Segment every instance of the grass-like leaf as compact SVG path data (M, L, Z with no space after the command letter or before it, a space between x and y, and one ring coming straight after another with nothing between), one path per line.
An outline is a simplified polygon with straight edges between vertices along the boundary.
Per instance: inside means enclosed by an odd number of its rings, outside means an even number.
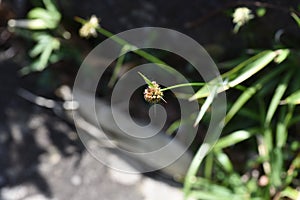
M150 87L154 87L153 83L151 82L153 81L151 81L144 75L140 72L137 73L144 79L145 83L149 85Z
M294 19L300 28L300 19L298 15L296 13L292 12L291 15Z
M236 131L230 134L219 139L217 143L215 145L213 150L215 151L219 151L227 147L231 146L248 139L255 133L256 129L252 129L250 130L242 130Z
M233 166L233 165L229 158L225 153L221 151L217 151L216 153L215 151L215 156L217 160L220 165L226 172L231 173L232 173L234 169Z
M275 57L279 55L280 51L276 51L266 50L254 56L243 62L231 70L223 74L221 77L228 80L228 84L224 84L224 87L220 87L218 91L219 92L221 92L237 85L244 81L255 74L266 66L272 61L273 61ZM206 97L209 95L209 91L207 87L203 86L201 89L196 92L196 94L191 97L190 100L193 100ZM218 83L219 78L215 78L215 79L206 84L208 84L212 85Z
M209 95L202 106L198 115L195 121L194 126L195 128L198 125L201 120L208 109L209 107L212 103L214 99L216 94L217 94L218 87L217 86L213 86L211 90Z
M265 125L266 127L269 126L270 123L274 115L274 114L280 103L280 101L286 90L288 85L288 83L292 75L292 72L289 72L283 79L283 80L278 86L275 91L268 109L265 121Z
M113 70L113 74L108 84L109 87L112 87L114 85L121 70L121 68L124 62L126 54L126 52L130 50L130 46L126 45L124 46L123 46L121 50L120 55L117 60L114 71Z
M297 91L293 93L284 100L280 102L282 105L285 104L292 104L297 105L295 104L300 104L300 90Z

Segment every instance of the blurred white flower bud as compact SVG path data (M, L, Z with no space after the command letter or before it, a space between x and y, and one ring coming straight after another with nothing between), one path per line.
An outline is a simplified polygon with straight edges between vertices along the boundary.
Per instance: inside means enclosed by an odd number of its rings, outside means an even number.
M97 32L96 29L99 25L99 21L97 17L94 15L92 15L89 21L82 26L79 31L80 36L83 37L87 38L91 36L95 37L97 36Z
M247 23L249 21L254 18L254 16L251 11L251 10L246 7L239 7L241 8L236 8L234 13L233 14L233 23L235 23L236 24L234 28L234 32L237 33L240 27Z

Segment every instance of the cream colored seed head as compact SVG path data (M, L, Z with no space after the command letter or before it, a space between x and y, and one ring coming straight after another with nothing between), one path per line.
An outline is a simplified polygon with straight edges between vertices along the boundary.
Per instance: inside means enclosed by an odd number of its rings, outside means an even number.
M158 84L154 81L152 81L152 86L147 86L149 87L145 89L144 94L144 98L147 102L152 103L159 103L162 99L163 101L163 91L162 93L161 89Z

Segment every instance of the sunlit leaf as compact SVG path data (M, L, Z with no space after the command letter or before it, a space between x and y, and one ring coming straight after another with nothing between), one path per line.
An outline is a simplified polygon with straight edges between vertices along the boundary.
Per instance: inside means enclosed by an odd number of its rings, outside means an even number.
M285 60L289 55L290 54L290 50L288 49L282 49L277 51L280 51L279 55L273 60L278 64L279 64Z
M271 62L272 62L275 57L278 56L278 52L274 51L266 50L248 59L229 71L225 73L221 76L223 79L228 80L228 83L223 85L223 87L219 87L218 92L221 92L237 85L244 81L255 74L266 66ZM209 94L208 87L204 86L193 95L190 99L191 100L199 99L200 98L207 97ZM219 77L214 79L208 83L209 85L220 84L220 78Z
M225 153L221 151L217 151L216 153L215 151L215 156L217 160L224 170L230 173L233 172L233 166L229 158Z
M294 19L300 28L300 19L298 15L296 13L292 12L291 15Z
M46 9L42 8L37 7L39 8L34 8L28 12L27 16L29 17L27 18L34 19L38 18L41 19L48 19L48 20L52 18L52 17L48 12Z
M286 98L285 100L281 101L281 104L300 104L300 90L299 90L295 92Z
M218 140L214 147L214 151L217 151L225 148L231 146L248 139L255 133L255 130L238 130L240 131L236 131L228 135L223 137Z
M213 86L210 91L210 94L209 95L202 106L201 107L201 108L197 117L194 124L194 127L198 125L201 120L211 104L212 104L213 101L217 92L218 88L217 86Z
M271 175L271 181L274 186L279 187L282 183L281 177L282 177L283 158L283 154L281 149L279 148L274 148L272 152L271 153L271 168L272 166Z
M296 189L290 187L286 187L282 192L281 190L280 197L284 198L282 197L287 197L294 200L298 200L300 197L300 191L299 191Z
M228 84L229 87L233 87L238 84L246 80L258 72L266 66L271 62L273 61L273 60L277 55L277 53L273 51L265 51L257 55L257 59L245 66L243 68L233 75L234 77L232 80L229 76L230 80Z
M286 90L288 85L288 83L292 75L292 73L288 73L279 84L276 89L273 96L268 109L265 121L265 125L268 126L272 119L276 110L280 103L280 101Z

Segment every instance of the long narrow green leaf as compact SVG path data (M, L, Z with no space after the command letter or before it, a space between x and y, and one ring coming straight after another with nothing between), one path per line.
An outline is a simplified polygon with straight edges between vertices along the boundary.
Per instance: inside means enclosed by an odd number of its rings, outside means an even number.
M300 104L300 90L297 91L293 93L284 100L279 103L283 104L292 104L297 105L295 104Z
M57 10L56 6L52 0L43 0L43 2L47 10L51 12L51 14L55 14L54 15L61 13Z
M279 64L285 60L289 55L290 54L290 50L288 49L282 49L277 51L280 51L279 55L273 60L278 64Z
M237 85L244 81L255 74L266 66L278 55L277 51L272 51L268 50L260 53L250 58L237 66L231 70L225 73L221 76L223 79L227 79L230 81L222 88L220 87L218 92L221 92ZM193 95L189 100L193 100L205 97L209 95L209 91L207 87L205 86L204 86ZM207 84L213 85L213 83L217 83L218 79L214 79L208 83Z
M218 88L217 86L213 86L211 90L211 92L207 98L202 106L198 115L195 121L194 126L195 128L198 125L201 120L211 104L212 104L213 101L217 92Z
M249 195L245 193L235 193L227 187L222 185L217 184L213 182L209 179L198 177L194 181L193 185L193 189L190 194L189 197L194 197L194 198L203 200L204 199L216 199L214 200L223 199L232 199L230 200L236 199L238 200L243 199Z
M282 185L282 181L281 179L282 175L283 159L283 154L281 149L279 148L275 148L271 153L272 157L271 162L271 169L272 167L271 174L271 183L276 187L278 187Z
M189 196L188 194L188 199L211 200L234 200L249 199L249 195L247 194L234 194L234 193L230 191L226 192L225 187L224 190L217 189L211 190L213 191L202 190L192 191Z
M269 126L270 123L278 106L279 106L280 101L286 90L288 85L288 83L292 75L292 72L286 75L281 83L280 83L275 91L268 109L265 121L265 125L266 127Z
M173 89L181 87L194 86L202 86L206 84L204 83L200 83L202 82L196 83L198 82L194 83L187 83L179 84L168 87L161 89L161 91L164 91Z
M187 198L191 191L194 180L201 164L205 156L210 150L212 146L212 144L211 144L206 143L201 145L194 157L187 172L186 177L184 182L184 186L183 190L184 194L184 197Z
M265 56L265 55L270 53L274 51L268 50L265 51L261 52L249 58L243 62L242 62L238 65L229 71L223 74L222 77L223 78L230 78L232 79L237 77L240 72L248 66L255 62L259 59Z
M231 173L233 172L233 165L229 158L224 152L220 151L215 151L215 156L217 160L220 165L226 172Z
M285 180L286 185L288 185L294 180L294 176L295 178L298 174L299 169L300 171L300 153L298 153L298 154L293 160L289 168L286 179Z
M154 86L152 82L144 75L142 73L138 72L139 75L144 79L145 83L152 87Z
M287 127L283 122L279 122L277 123L276 132L276 145L278 148L282 148L286 144L287 138Z
M28 18L31 19L46 19L51 20L52 17L51 16L47 10L46 9L37 7L38 8L35 8L29 11L27 15Z
M271 151L272 153L273 147L273 132L271 128L269 127L265 129L263 133L263 143L265 146L266 154L268 158L269 161L270 155Z
M271 170L270 167L269 159L270 159L269 151L268 146L265 135L268 135L264 133L264 135L257 135L258 151L259 155L261 158L263 162L263 167L265 174L269 175ZM271 131L270 133L272 133Z
M109 87L112 87L115 83L120 72L120 71L125 59L126 53L130 48L130 46L126 45L124 46L123 46L121 50L120 55L117 60L114 71L113 72L112 76L108 84Z
M36 44L32 49L31 49L29 53L30 57L35 57L42 53L43 49L44 51L45 45L41 43Z
M256 129L253 129L249 130L242 130L236 131L230 134L219 139L215 145L213 150L216 151L218 151L227 147L231 146L248 139L255 133Z
M205 159L204 175L205 178L210 179L211 179L213 170L214 160L214 155L211 151L211 153L209 153Z
M300 28L300 19L298 15L297 17L297 14L293 12L292 11L291 15L294 19Z
M296 189L290 188L292 187L288 187L284 189L280 194L281 194L280 197L288 197L289 199L298 200L300 197L300 191L299 191Z
M269 64L277 55L278 54L274 51L265 51L263 52L259 54L257 54L261 56L259 58L243 68L237 73L237 77L230 81L228 84L229 87L233 87L238 84L239 84L252 76Z

